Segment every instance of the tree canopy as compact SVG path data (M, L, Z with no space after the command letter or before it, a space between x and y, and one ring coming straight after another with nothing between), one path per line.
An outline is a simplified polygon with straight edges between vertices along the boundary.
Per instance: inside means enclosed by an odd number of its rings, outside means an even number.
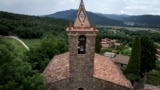
M154 67L155 69L157 57L156 56L157 51L153 41L152 41L147 37L143 36L139 38L138 37L133 41L132 52L130 58L130 60L125 71L124 72L128 79L132 81L132 82L137 81L142 84L142 83L144 84L145 83L145 79L148 72L152 70Z
M140 66L141 68L140 69L141 77L143 77L143 73L148 72L154 68L156 64L155 64L157 59L156 54L157 53L156 46L155 46L153 41L152 41L147 37L143 36L142 38L141 36L141 48L142 46L141 51L141 62Z
M141 47L140 38L138 37L136 37L133 42L132 47L131 55L129 61L128 65L127 66L127 67L124 72L128 79L132 81L138 80L140 76L139 74L140 72L140 67L141 59L140 61L141 57Z
M66 38L58 37L56 37L50 34L47 34L49 35L44 36L41 41L39 46L35 47L30 49L30 51L27 51L26 54L25 60L31 64L33 69L38 70L41 72L43 72L44 69L52 58L54 57L54 55L62 53L67 51L68 49L67 42Z
M0 38L0 70L0 90L43 90L44 88L43 78L41 74L38 71L32 70L32 68L29 63L25 62L20 58L16 52L15 48L11 45L13 44L9 42L5 39L1 37Z

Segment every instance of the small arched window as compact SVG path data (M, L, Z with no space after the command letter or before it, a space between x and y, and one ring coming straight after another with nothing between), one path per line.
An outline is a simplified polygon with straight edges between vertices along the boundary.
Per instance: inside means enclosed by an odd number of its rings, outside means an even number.
M86 36L82 35L80 37L79 35L78 42L78 54L85 54L86 52Z

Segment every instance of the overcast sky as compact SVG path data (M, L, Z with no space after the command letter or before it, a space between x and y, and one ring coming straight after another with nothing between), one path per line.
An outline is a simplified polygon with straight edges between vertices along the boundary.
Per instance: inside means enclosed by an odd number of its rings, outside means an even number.
M121 14L138 15L147 14L160 15L160 0L84 0L85 7L87 11L90 11L98 13L111 14ZM0 0L0 11L5 11L17 13L31 15L43 15L55 13L55 12L60 11L71 9L77 9L79 6L80 0Z

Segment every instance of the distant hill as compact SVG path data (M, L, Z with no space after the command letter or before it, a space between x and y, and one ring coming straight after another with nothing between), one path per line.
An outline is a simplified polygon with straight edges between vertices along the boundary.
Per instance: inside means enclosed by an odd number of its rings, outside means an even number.
M160 26L160 16L152 15L141 15L137 16L132 16L125 18L125 21L130 22L136 22L134 23L138 25L149 26Z
M120 15L112 14L107 14L97 13L97 14L111 19L116 20L122 21L126 19L125 18L131 17L128 15L124 14Z
M46 34L47 33L53 33L55 35L59 35L66 32L65 31L65 30L68 25L68 24L70 21L62 19L53 18L45 17L33 16L17 14L10 13L6 12L1 12L0 10L0 35L15 35L20 37L21 38L39 38Z
M134 23L135 25L144 26L160 26L160 16L156 15L139 15L135 16L127 15L122 15L108 14L98 14L103 16L111 19L123 21L124 23L128 23L126 22L131 23L131 22Z
M156 27L160 27L160 16L152 15L140 15L134 16L122 14L123 15L109 14L95 13L91 12L87 12L88 14L89 19L91 22L92 23L98 25L122 25L137 26ZM71 10L61 11L53 14L45 15L45 16L49 17L60 18L70 20L74 21L73 20L75 19L77 11L72 9Z
M92 24L101 25L123 25L123 22L118 20L114 20L101 15L95 14L97 13L87 12L89 19ZM52 14L46 15L44 16L51 17L58 18L70 20L74 21L76 17L77 11L78 10L76 10L70 9L72 10L68 10L59 12Z

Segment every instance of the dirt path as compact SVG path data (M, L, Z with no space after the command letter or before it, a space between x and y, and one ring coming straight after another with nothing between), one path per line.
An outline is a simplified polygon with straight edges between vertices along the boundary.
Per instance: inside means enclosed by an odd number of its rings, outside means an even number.
M31 50L29 48L22 40L15 36L6 36L7 38L11 38L16 40L22 44L27 50Z

